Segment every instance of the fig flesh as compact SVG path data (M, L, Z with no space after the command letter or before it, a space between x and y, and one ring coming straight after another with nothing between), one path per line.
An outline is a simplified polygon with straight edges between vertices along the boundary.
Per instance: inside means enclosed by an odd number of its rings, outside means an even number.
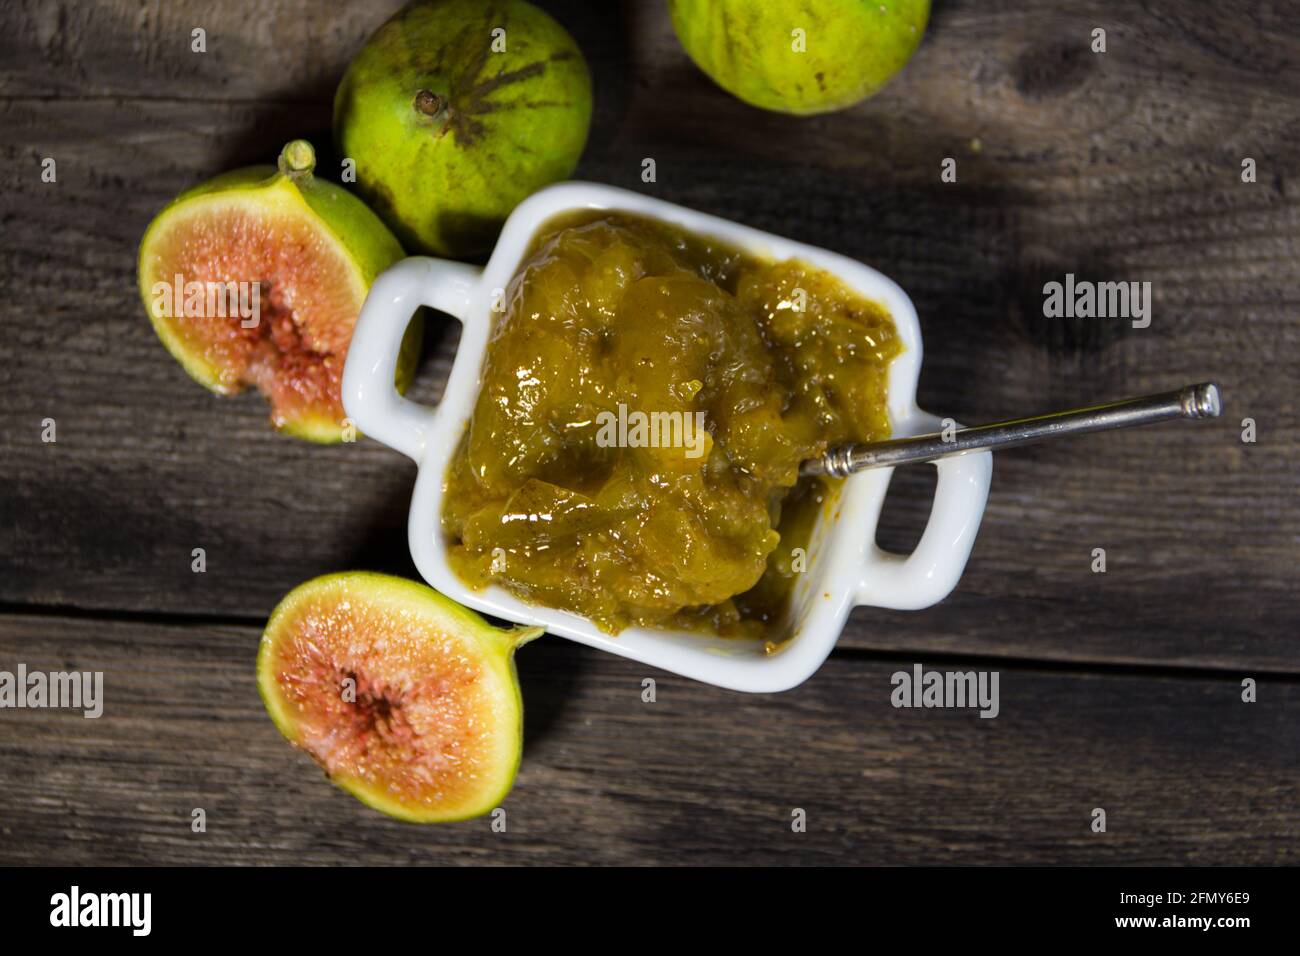
M496 808L512 786L522 751L522 702L513 660L515 649L543 633L541 627L501 629L422 584L382 574L353 572L321 576L292 590L273 612L260 643L257 666L259 689L268 712L282 735L309 754L325 771L331 781L375 809L410 822L446 822L479 816Z
M231 394L255 384L270 402L273 425L287 433L319 442L339 442L349 433L340 393L341 376L355 321L373 278L404 254L396 239L364 203L338 185L314 177L315 154L310 144L300 139L285 146L277 167L257 166L230 172L182 193L155 217L142 239L138 263L138 286L155 329L166 347L192 377L218 394ZM418 356L422 326L418 319L408 328L395 380L400 390L409 383Z

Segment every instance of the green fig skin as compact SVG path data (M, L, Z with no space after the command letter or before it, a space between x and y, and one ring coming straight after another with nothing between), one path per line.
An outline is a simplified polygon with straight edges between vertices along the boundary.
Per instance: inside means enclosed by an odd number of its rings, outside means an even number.
M158 267L151 252L156 234L168 226L173 216L195 213L207 199L237 200L268 215L309 210L317 219L317 227L329 234L365 287L369 287L378 274L403 257L403 250L394 236L364 203L341 186L314 175L315 154L309 142L298 140L287 143L277 165L258 165L226 172L183 191L155 216L142 239L137 262L137 278L140 294L152 323L163 344L192 378L217 394L227 394L232 390L222 382L221 369L189 347L170 320L155 315L149 307ZM283 434L321 444L332 444L353 438L339 421L304 410L278 427ZM413 379L421 350L423 330L422 316L415 317L403 337L394 384L403 393ZM168 278L172 270L163 268L160 277Z
M499 806L511 789L522 758L523 702L514 661L515 650L543 634L541 627L499 628L425 585L389 575L356 571L323 575L297 587L280 602L269 619L257 655L257 685L266 710L283 736L322 764L330 780L372 808L411 823L454 822L480 816ZM419 749L404 745L400 734L375 735L367 760L343 760L330 767L324 758L358 730L356 723L345 719L329 727L329 715L340 716L336 686L330 686L343 657L350 668L361 660L382 673L403 673L404 692L388 699L394 714L419 697L460 698L459 706L423 707L415 722L424 737L460 739L459 759L476 756L470 777L448 772L439 787L439 767L423 763L428 798L413 802L384 775L404 755L414 762L406 768L420 771ZM422 652L424 641L443 648L440 660L455 666L456 673L474 672L470 684L446 679ZM386 613L390 626L367 629L376 609ZM302 611L314 607L309 630L302 626ZM356 687L366 682L366 674L349 671ZM359 706L365 704L360 693L352 701ZM295 699L294 688L309 689Z
M582 54L569 34L547 14L523 0L415 0L380 27L350 65L338 89L334 106L335 139L342 155L356 162L357 188L408 250L455 258L477 258L489 251L505 218L517 204L537 189L571 175L585 146L591 114L591 80Z
M669 0L670 17L681 43L694 62L721 87L747 103L767 110L805 115L844 109L874 94L906 64L921 41L928 19L931 0Z

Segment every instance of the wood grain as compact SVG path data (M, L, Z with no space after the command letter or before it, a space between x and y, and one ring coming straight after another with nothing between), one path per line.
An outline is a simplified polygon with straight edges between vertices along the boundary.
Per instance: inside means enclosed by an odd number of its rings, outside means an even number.
M398 0L339 5L322 0L287 0L254 8L235 0L200 3L112 0L70 4L17 0L6 5L6 29L0 39L0 59L6 64L0 95L81 98L113 96L217 101L277 99L295 101L329 98L348 59L364 42L365 38L402 4ZM193 50L193 30L204 30L205 53Z
M261 707L253 676L258 630L234 627L174 626L12 615L0 618L0 668L103 670L104 716L90 720L68 711L5 710L0 721L0 761L7 783L0 791L0 863L84 864L721 863L1295 863L1300 860L1300 728L1292 718L1300 698L1295 681L1260 681L1258 704L1241 703L1238 681L1000 668L1000 716L982 720L974 711L893 709L890 675L911 661L836 656L800 690L773 696L744 696L658 673L655 703L642 702L642 667L550 637L519 655L526 706L526 754L515 788L504 803L507 831L494 834L488 819L424 828L391 821L330 786L309 759L282 740ZM1107 810L1107 833L1089 830L1095 807ZM205 809L207 832L191 832L192 809ZM791 832L794 808L807 811L807 832ZM979 666L953 660L944 669Z
M641 190L855 255L897 278L918 303L928 350L919 393L923 406L973 422L1217 378L1229 409L1221 423L1095 437L1000 455L986 520L961 589L946 605L921 615L859 610L844 637L846 645L1293 670L1300 527L1295 507L1297 327L1292 319L1300 288L1293 241L1300 216L1292 188L1300 97L1281 101L1259 129L1261 182L1242 185L1235 170L1140 137L1131 110L1088 129L1099 159L1076 152L1066 113L1008 126L1005 141L990 137L955 185L938 182L937 160L982 131L972 115L1048 109L1046 95L1015 107L989 92L958 110L937 90L970 46L982 51L978 93L1020 61L989 40L986 20L952 10L937 15L932 41L895 88L858 110L800 125L735 104L678 63L660 19L637 34L645 60L621 65L649 75L598 121L581 175ZM14 476L0 532L0 601L260 618L295 583L323 571L359 565L410 573L403 530L411 467L372 443L320 450L270 435L259 399L213 400L186 379L154 340L132 286L135 244L155 209L193 180L244 162L269 159L275 143L297 134L328 142L328 99L304 104L13 98L3 102L5 151L2 333L15 357L6 365L1 468ZM1152 281L1157 301L1151 329L1133 330L1114 320L1043 320L1041 283L1065 273ZM1114 45L1093 83L1125 83L1149 98L1185 96L1185 75L1152 71L1151 56L1175 58L1191 40L1177 33L1176 44L1135 56ZM929 508L925 479L900 473L881 540L902 547ZM865 119L903 99L952 114L868 149ZM458 339L454 323L436 325L417 395L436 400ZM1169 130L1220 144L1238 120L1222 98L1196 103L1199 127ZM201 578L189 571L192 548L206 548L210 572ZM59 183L40 183L39 159L58 158ZM640 182L640 156L657 157L658 183ZM59 421L58 445L39 442L41 419ZM1240 443L1240 418L1257 419L1259 442ZM1094 547L1107 548L1107 576L1089 571ZM797 161L795 149L816 141L820 165ZM1105 86L1075 107L1117 100ZM1232 68L1246 90L1258 86L1250 69ZM1037 140L1051 134L1061 143L1048 151ZM1122 175L1106 157L1127 156Z
M1226 397L1222 421L1093 437L999 454L988 509L967 573L953 597L925 613L856 610L835 654L806 686L770 698L732 695L548 638L522 654L528 748L503 835L482 821L423 830L386 820L330 786L276 734L255 695L252 660L262 619L289 588L323 571L366 567L414 576L404 536L413 465L372 441L323 449L274 436L256 395L218 401L189 380L157 342L134 291L135 248L149 220L178 190L231 167L272 160L285 139L307 135L321 148L321 174L340 168L328 145L333 86L364 37L400 3L273 2L106 0L72 4L17 0L4 6L0 59L0 611L0 667L104 669L108 706L100 721L59 712L0 711L0 863L1296 863L1300 545L1298 380L1300 365L1300 3L936 0L926 42L905 72L877 97L847 112L804 120L753 110L721 92L688 61L659 2L545 2L585 50L596 86L593 130L578 177L627 187L845 253L893 276L916 302L926 343L919 404L969 423L1217 379ZM921 658L943 668L1000 668L1002 716L890 708L889 675ZM1088 280L1151 281L1156 302L1150 329L1115 320L1045 320L1041 286L1070 272ZM933 478L925 467L897 473L878 538L906 550L924 524ZM414 398L437 401L459 338L454 322L433 322ZM1240 703L1243 676L1260 679L1259 704ZM1108 809L1109 833L1088 831L1094 806ZM808 833L790 833L791 808L808 810ZM208 833L190 833L190 810L208 811ZM1087 51L1096 26L1107 29L1107 53ZM193 28L207 30L208 53L190 52ZM939 182L945 157L957 159L958 182ZM658 680L658 702L640 701L645 676ZM1107 573L1090 572L1095 547L1107 549ZM40 181L45 157L57 160L58 183ZM58 442L41 442L42 419L56 419ZM1258 442L1240 441L1244 417L1257 421ZM1256 160L1258 182L1241 182L1243 158ZM207 572L190 571L195 547L206 549ZM641 181L644 158L656 160L656 182Z

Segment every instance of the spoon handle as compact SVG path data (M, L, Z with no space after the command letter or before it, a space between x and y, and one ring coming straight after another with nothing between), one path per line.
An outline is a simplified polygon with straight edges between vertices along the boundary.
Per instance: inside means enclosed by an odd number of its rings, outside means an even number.
M1038 442L1046 439L1148 424L1175 419L1217 418L1221 412L1220 393L1215 383L1201 383L1174 391L1033 417L958 429L947 434L934 433L867 444L849 444L830 448L821 458L805 461L801 468L801 474L843 477L866 469L932 461L983 449L1001 449Z

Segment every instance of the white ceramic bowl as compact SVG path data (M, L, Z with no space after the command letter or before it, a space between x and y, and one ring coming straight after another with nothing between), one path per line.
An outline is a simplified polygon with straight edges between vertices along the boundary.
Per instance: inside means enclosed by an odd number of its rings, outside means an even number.
M540 625L552 633L701 681L741 691L772 692L792 688L810 676L829 655L854 605L918 610L942 600L954 588L966 564L982 515L991 478L991 454L982 452L939 461L934 502L926 528L912 555L885 552L875 544L876 526L892 470L870 470L847 479L834 511L820 520L808 549L809 567L798 579L785 632L790 636L776 653L765 654L756 642L634 627L612 637L574 613L526 604L498 585L474 592L450 568L440 522L445 472L471 416L490 330L494 292L507 288L538 228L557 214L580 209L610 209L647 216L714 237L771 260L800 259L823 269L889 310L905 350L889 367L888 406L893 435L899 437L941 430L940 419L917 408L914 397L923 351L915 309L907 295L885 275L848 258L635 193L596 184L569 182L543 189L518 206L511 215L485 268L424 257L403 259L377 278L358 318L342 381L344 408L361 431L412 458L419 467L408 525L410 549L419 571L434 588L461 603L512 622ZM435 408L400 397L393 385L400 340L412 314L422 304L460 319L464 328L443 400Z

